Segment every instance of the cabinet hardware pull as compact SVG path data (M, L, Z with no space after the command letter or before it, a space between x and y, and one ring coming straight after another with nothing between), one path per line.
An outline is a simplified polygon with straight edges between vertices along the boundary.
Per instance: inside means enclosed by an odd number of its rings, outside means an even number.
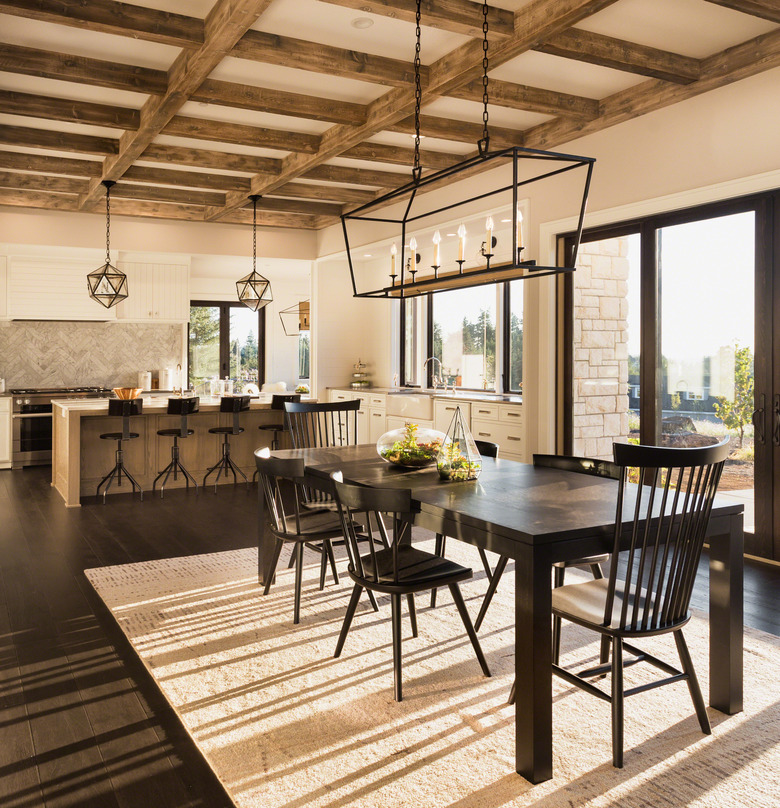
M482 437L490 437L492 433L488 433L480 432L477 434Z
M754 424L756 439L759 444L764 445L766 437L765 432L765 402L766 396L762 393L760 397L760 402L761 406L752 413L751 422Z
M520 437L512 436L508 436L508 440L513 441L520 441L523 439Z

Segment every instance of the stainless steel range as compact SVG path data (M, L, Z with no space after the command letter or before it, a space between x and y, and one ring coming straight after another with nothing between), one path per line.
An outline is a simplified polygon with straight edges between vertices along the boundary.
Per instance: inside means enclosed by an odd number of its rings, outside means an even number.
M12 468L16 469L27 466L52 464L52 403L53 399L72 398L93 398L111 395L111 390L99 387L65 387L63 388L29 388L11 389L12 401Z

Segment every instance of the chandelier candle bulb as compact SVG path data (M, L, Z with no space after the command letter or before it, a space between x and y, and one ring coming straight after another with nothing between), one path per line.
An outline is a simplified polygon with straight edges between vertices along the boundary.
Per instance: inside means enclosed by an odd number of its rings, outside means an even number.
M517 210L516 226L517 246L518 250L524 247L523 240L523 228L522 230L523 215L521 210L518 205Z
M462 222L457 230L457 234L459 238L458 261L464 261L465 246L465 242L466 230L465 226Z
M413 255L413 262L416 263L416 256L417 242L415 237L411 237L409 245L410 249Z
M397 248L396 243L393 243L390 250L391 258L391 273L395 273L396 263Z
M489 216L486 221L486 239L485 250L486 254L490 254L492 251L492 244L494 224L492 217L493 216Z
M436 230L433 236L433 266L439 266L439 245L441 241L441 236L439 230Z

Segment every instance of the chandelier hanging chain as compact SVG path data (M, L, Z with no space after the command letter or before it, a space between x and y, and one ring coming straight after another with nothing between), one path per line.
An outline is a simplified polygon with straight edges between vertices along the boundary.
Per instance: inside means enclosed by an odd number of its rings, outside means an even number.
M489 101L488 86L489 79L488 78L489 62L488 53L488 33L489 29L488 20L488 5L487 0L484 0L482 9L483 19L482 29L483 33L483 40L482 44L483 56L482 62L483 72L482 80L483 90L483 115L482 113L483 127L482 137L478 144L479 152L481 156L485 156L489 147L489 137L488 124L489 118L488 105Z
M256 213L257 197L255 194L252 199L253 203L253 271L256 271Z
M421 0L417 0L416 5L416 41L414 62L415 82L415 101L414 124L415 128L414 151L414 162L412 175L415 182L419 182L421 174L420 155L420 115L422 95L421 76L421 62L420 58L421 48Z
M111 187L114 183L107 180L104 184L106 188L106 264L110 264L110 191Z

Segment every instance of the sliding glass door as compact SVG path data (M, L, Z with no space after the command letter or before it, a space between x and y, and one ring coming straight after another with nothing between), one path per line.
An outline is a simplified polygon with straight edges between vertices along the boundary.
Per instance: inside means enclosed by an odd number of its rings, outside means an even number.
M780 302L776 303L772 267L779 264L780 247L775 237L776 195L766 194L643 219L584 232L576 272L559 280L561 322L559 352L562 369L559 396L559 451L610 458L613 440L685 447L704 445L729 437L731 450L719 492L745 505L746 548L749 553L780 560L780 497L774 505L773 488L780 488L780 355L774 348L780 337ZM564 250L572 243L568 236L561 245Z

